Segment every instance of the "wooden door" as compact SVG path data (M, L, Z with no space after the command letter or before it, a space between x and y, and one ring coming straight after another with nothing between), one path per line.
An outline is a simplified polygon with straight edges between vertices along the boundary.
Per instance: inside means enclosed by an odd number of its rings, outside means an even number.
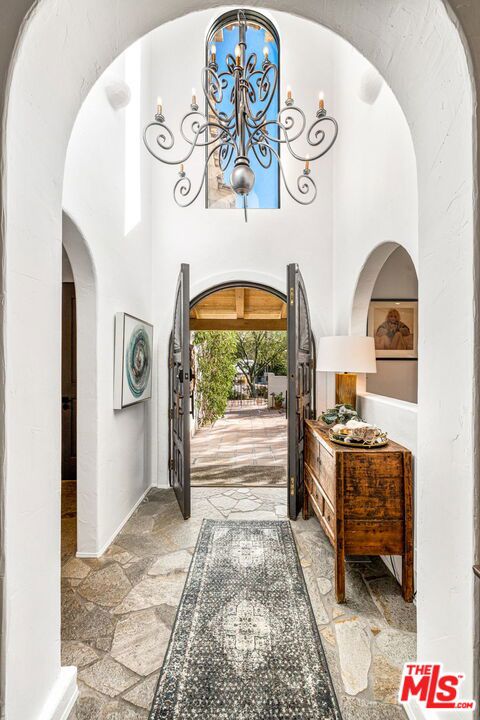
M62 480L75 480L77 471L76 442L77 385L76 346L76 310L75 287L73 282L64 282L62 300Z
M169 476L170 486L174 489L180 508L185 519L190 517L191 500L190 495L190 383L190 338L189 317L190 307L189 294L189 265L182 264L178 280L175 298L173 325L170 341L169 362Z
M312 418L314 413L314 392L315 358L306 290L300 271L296 264L288 264L287 269L287 296L288 359L288 506L290 518L295 520L303 504L304 420Z

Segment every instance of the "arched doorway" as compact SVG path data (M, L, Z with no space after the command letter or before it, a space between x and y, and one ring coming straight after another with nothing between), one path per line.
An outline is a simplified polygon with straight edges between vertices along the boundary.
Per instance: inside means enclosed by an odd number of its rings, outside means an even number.
M288 381L287 372L287 296L267 286L239 281L215 286L193 299L190 304L190 327L192 331L196 383L193 401L196 407L191 444L191 482L193 487L212 486L243 488L254 487L286 487L287 475L287 454L286 409ZM233 380L227 394L227 386L222 384L220 391L222 407L216 407L216 399L205 398L202 408L202 387L211 388L211 381L201 377L206 373L213 379L220 369L218 365L213 369L211 360L216 360L224 366L223 373L231 373ZM219 416L224 404L226 413ZM205 419L205 413L210 411L210 416Z
M76 352L75 358L70 357L68 364L70 368L75 370L75 402L67 391L69 382L62 392L62 422L64 427L62 445L66 442L65 431L69 421L74 421L68 441L75 446L76 475L76 513L77 517L73 550L79 556L89 556L98 554L97 543L98 498L97 487L97 449L98 417L96 409L98 400L97 393L97 340L96 325L97 283L94 262L86 241L78 226L67 213L63 211L62 226L62 244L70 266L72 289L75 297L74 342L70 339L69 347Z
M267 353L264 365L257 365L260 355L259 342L267 339L270 347L280 347L283 360L283 392L277 393L271 390L272 405L278 399L282 415L284 404L287 423L288 516L295 521L303 505L304 491L303 477L304 459L304 420L315 416L315 347L306 288L299 266L295 263L289 263L286 268L287 303L283 292L250 282L248 288L240 281L235 281L203 291L194 301L190 301L190 265L182 263L175 293L173 321L169 344L168 442L169 448L169 484L174 490L184 518L189 519L191 512L191 455L190 446L191 428L190 415L195 415L195 354L192 350L191 329L205 332L241 331L237 343L232 336L231 352L243 355L237 366L241 374L246 380L257 404L256 377L259 371L266 372L271 359ZM198 394L203 399L218 384L218 376L229 372L227 365L212 374L216 357L212 356L201 366L210 336L196 334L195 338L200 340L198 373L205 389ZM243 333L255 332L263 327L263 333L249 337L253 342L253 348L246 350L249 343ZM201 409L201 419L208 418L209 414L206 403ZM268 336L268 332L274 330L286 335ZM257 461L250 456L252 466ZM278 475L280 480L283 472L280 468ZM266 394L268 399L269 394L267 381ZM223 406L217 417L225 411ZM250 472L251 483L254 474ZM223 401L227 401L228 391Z
M367 377L364 388L367 392L412 403L417 403L418 385L419 303L418 275L413 261L407 250L397 243L388 242L380 245L369 255L359 275L352 306L350 330L352 334L373 334L375 322L377 326L390 310L403 314L402 318L411 328L408 350L377 349L377 374Z
M421 396L434 399L446 376L455 381L440 405L435 402L420 416L419 466L427 481L421 503L425 510L423 575L425 601L419 609L423 631L420 651L423 657L436 655L454 667L472 666L471 646L473 615L470 570L473 554L462 550L472 547L473 450L472 441L473 340L474 330L471 308L474 295L472 274L474 209L473 196L471 84L462 40L442 2L431 4L426 15L423 7L411 7L408 40L402 30L404 17L394 2L375 9L365 5L353 12L347 3L305 9L304 16L328 26L356 44L379 68L400 98L413 131L419 169L421 241L420 276L426 294L423 312L425 325L424 364L420 369ZM60 334L52 328L59 314L61 181L65 149L73 118L89 85L117 52L150 28L188 10L182 2L174 9L146 4L111 28L118 9L113 3L104 7L92 42L88 7L65 5L54 15L48 2L44 2L31 17L12 74L12 91L7 121L7 138L10 149L6 167L10 197L6 204L7 272L10 293L19 277L31 279L31 289L42 279L35 294L35 311L20 337L13 332L14 319L24 315L14 292L6 308L9 367L17 367L17 360L29 353L25 338L35 331L39 316L52 319L46 330L55 348ZM32 658L30 677L35 677L34 654L25 651L33 645L43 647L45 669L28 696L32 708L39 708L56 681L59 667L55 626L58 619L58 598L43 587L53 585L59 569L53 562L38 582L28 573L21 573L12 556L8 565L12 573L10 585L19 596L35 598L16 607L13 623L16 634L8 665L22 666L21 658ZM11 402L23 396L19 377L7 376L6 397L11 447L21 447L29 420L25 408L37 410L45 437L58 436L57 406L59 381L58 362L51 351L41 356L34 377L44 389L27 402ZM57 501L49 479L59 475L58 452L26 442L25 449L32 449L38 487L46 489L43 498L47 516L40 521L46 547L59 544L55 521ZM7 508L11 517L22 517L23 499L32 483L15 454L9 452L6 471L11 479ZM439 541L449 525L446 507L461 517L440 572L434 566ZM435 318L440 312L448 317L455 298L459 322L451 325L449 357L442 356L443 339L436 332ZM40 236L45 253L34 256L38 267L21 267L19 253L28 258L31 238ZM28 555L28 548L17 539L37 531L25 512L25 525L9 545L10 551ZM462 591L446 593L452 559L464 556L455 587ZM44 611L51 622L40 624L34 635L17 629L31 627L28 618ZM58 64L59 44L69 28L71 40L62 64ZM430 59L437 53L451 59L439 74ZM43 121L31 127L31 113L25 111L30 100ZM429 433L433 418L441 432L434 442ZM460 174L468 179L459 197L456 179ZM423 84L418 82L418 66L429 68ZM462 485L453 492L451 477L458 472ZM39 46L50 55L41 62L34 49ZM52 31L45 43L36 42L47 27ZM382 28L385 53L378 47L378 30ZM438 446L455 449L451 455L438 452ZM437 242L438 238L456 237L456 243ZM44 155L33 166L30 158L38 156L39 148ZM15 209L13 197L27 199ZM34 202L40 187L43 202ZM432 174L432 168L442 166L442 172ZM43 81L31 70L37 66ZM456 222L459 217L468 218L465 224ZM22 686L20 679L10 694ZM57 97L57 91L71 95ZM442 610L431 612L436 604Z

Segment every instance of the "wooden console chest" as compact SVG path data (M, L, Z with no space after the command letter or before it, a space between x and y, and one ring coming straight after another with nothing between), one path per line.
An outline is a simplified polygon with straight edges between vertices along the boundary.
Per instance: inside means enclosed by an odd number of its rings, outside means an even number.
M335 586L337 602L345 602L345 555L402 555L402 587L404 599L410 603L413 599L413 505L411 452L391 440L386 447L373 449L347 448L332 442L321 424L307 419L305 431L304 466L304 519L309 517L311 507L335 550Z

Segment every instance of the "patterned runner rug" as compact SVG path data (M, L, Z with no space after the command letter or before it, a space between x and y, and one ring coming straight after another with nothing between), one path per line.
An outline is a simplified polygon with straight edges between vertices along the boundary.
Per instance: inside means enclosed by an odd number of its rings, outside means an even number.
M314 617L289 521L221 521L205 520L201 530L156 691L149 720L342 720Z

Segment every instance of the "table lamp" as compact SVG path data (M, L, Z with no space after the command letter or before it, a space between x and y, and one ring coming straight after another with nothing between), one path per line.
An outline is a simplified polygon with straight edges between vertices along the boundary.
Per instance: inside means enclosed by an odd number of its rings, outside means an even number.
M319 338L317 370L336 373L336 404L349 404L356 408L356 393L357 373L376 373L376 363L374 338L362 336L328 336Z

